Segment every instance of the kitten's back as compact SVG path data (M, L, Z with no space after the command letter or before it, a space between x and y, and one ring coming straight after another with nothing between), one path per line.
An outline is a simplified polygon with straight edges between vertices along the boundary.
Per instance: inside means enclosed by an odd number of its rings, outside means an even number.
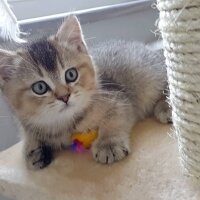
M161 97L162 93L166 86L167 78L166 71L166 67L164 63L164 59L163 55L161 51L153 51L147 48L144 44L136 42L122 41L124 40L117 41L114 40L95 45L90 48L91 53L98 67L100 79L104 82L112 83L116 85L120 85L125 88L124 92L125 97L129 99L133 105L138 111L138 115L142 118L148 113L151 112L156 101ZM109 84L108 85L107 89L109 89Z

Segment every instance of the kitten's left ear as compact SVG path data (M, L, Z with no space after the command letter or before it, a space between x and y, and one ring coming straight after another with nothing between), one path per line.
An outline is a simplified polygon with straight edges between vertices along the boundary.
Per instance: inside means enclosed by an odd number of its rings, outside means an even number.
M0 50L0 82L4 82L9 81L12 77L12 76L16 70L16 66L14 64L14 59L16 59L16 57L17 57L15 52L8 51L4 50Z
M58 41L59 42L63 45L67 47L67 46L72 47L76 49L81 52L87 52L87 48L84 39L84 35L83 37L81 26L76 16L72 15L70 16L69 16L61 26L58 31L55 37Z

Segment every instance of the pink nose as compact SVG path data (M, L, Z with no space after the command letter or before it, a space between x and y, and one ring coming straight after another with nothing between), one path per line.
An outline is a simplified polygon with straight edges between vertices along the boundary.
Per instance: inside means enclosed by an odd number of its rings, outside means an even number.
M66 94L68 95L63 95L63 96L56 98L59 100L65 102L63 103L67 103L69 99L70 95L71 94Z

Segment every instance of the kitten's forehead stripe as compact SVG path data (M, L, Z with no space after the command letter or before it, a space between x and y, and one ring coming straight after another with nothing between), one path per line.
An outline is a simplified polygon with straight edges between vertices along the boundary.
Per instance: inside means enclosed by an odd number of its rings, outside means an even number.
M59 54L57 54L57 57L60 64L63 69L64 69L64 64Z
M36 65L36 69L38 73L41 77L44 77L43 73L39 66Z
M57 52L55 48L51 43L44 39L37 42L33 43L28 47L28 51L34 61L39 65L39 64L43 67L48 71L55 71L56 67L56 62Z

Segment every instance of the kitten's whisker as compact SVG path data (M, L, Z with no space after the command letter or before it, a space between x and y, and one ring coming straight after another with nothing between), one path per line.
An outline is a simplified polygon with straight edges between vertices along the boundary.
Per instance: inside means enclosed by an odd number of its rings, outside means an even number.
M53 108L56 107L54 106L56 105L52 105L48 107Z
M125 88L125 85L120 84L116 83L101 83L102 86L108 86L106 85L110 86L108 85L115 86L119 86Z
M151 67L157 66L163 64L165 65L165 60L152 64L152 61L148 62L143 63L146 65L149 65Z
M116 96L120 94L123 94L124 92L123 88L122 90L117 90L119 91L113 90L106 91L98 90L97 89L97 94L101 94L110 95Z
M116 105L116 103L121 106L129 106L132 104L128 103L123 102L123 103L118 100L117 101L117 97L116 99L102 98L93 98L93 100L96 104L98 100L99 101L107 102L110 103L108 102L113 103L115 103Z
M56 103L54 102L48 102L50 103L46 103L49 105Z
M96 39L96 37L92 37L88 38L85 38L85 41L88 40Z
M5 64L7 65L4 66L9 67L14 67L15 65L14 64L12 65Z
M97 75L98 77L102 77L104 74L104 72L99 73L98 71Z

